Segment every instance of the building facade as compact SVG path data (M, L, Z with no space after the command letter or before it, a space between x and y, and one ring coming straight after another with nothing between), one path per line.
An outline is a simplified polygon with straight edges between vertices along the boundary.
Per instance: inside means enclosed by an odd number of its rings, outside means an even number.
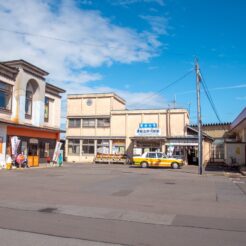
M225 154L226 158L225 159L227 164L237 164L245 166L246 164L246 106L242 111L232 123L230 127L230 131L227 135L225 142Z
M52 156L55 146L57 140L59 140L60 133L61 93L65 92L64 90L50 84L45 81L45 76L49 75L47 72L23 60L14 60L16 61L1 62L0 65L0 163L4 163L6 160L6 155L12 155L11 137L17 137L20 142L17 151L18 153L22 152L29 157L30 164L34 162L37 163L45 161L46 156Z
M211 156L210 161L213 162L224 162L225 160L225 140L226 136L230 129L232 123L226 122L222 123L216 123L206 124L202 124L202 132L213 138L213 142L211 148ZM197 125L193 125L194 128L197 129Z
M140 155L147 151L160 151L183 157L188 163L197 162L197 131L189 126L189 116L188 111L184 109L134 110L127 110L125 104L125 100L114 93L107 93L103 94L91 94L69 95L67 102L67 120L66 143L66 154L68 162L93 162L96 153L126 154L130 157L134 155ZM210 141L204 141L204 160L207 160L210 153Z

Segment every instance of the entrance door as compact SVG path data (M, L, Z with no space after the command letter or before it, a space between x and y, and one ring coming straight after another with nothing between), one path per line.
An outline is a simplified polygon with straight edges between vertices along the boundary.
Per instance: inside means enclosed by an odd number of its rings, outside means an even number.
M31 166L37 166L39 165L38 148L38 140L36 139L30 139L29 143L28 154L28 165Z
M197 151L195 147L191 147L188 151L187 154L188 164L191 165L198 165L198 162Z
M31 143L29 144L29 148L28 155L31 156L37 156L38 155L37 151L38 153L38 144L36 143Z

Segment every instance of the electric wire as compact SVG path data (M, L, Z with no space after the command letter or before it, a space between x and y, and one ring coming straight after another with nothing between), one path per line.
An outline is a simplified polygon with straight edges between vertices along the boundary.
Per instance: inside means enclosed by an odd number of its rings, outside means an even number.
M19 35L26 36L31 36L40 38L53 40L57 41L71 44L75 44L77 45L79 44L87 46L97 47L112 48L117 49L115 48L120 49L120 46L116 45L115 46L102 44L98 44L85 42L80 43L79 41L68 40L56 37L49 36L37 34L26 32L19 31L15 30L11 30L0 27L0 31L2 31L12 33Z
M162 93L162 92L175 84L179 82L191 74L194 70L194 68L193 68L181 76L177 79L170 83L166 86L162 88L156 92L149 96L145 98L141 99L141 100L143 103L134 104L135 107L137 108L139 106L143 105L147 102L152 98L157 96ZM128 106L129 106L133 105L133 104L129 104Z
M219 114L216 108L215 104L211 95L208 88L207 84L201 71L200 69L201 83L202 85L205 93L210 104L214 112L216 117L221 124L222 122L220 118Z

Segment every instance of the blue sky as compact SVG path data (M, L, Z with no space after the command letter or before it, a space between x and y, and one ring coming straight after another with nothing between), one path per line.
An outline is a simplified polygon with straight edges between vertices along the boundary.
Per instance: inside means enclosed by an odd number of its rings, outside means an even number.
M84 0L43 1L29 0L17 1L11 0L0 4L0 16L1 20L0 31L3 38L0 42L2 47L1 60L24 59L51 72L47 80L66 89L68 93L106 92L114 91L126 99L128 103L128 108L164 108L173 105L173 101L176 96L176 106L189 108L191 113L190 117L192 123L196 123L195 73L191 74L162 93L157 95L155 93L193 68L195 55L199 58L200 67L222 121L233 121L246 105L246 33L244 25L246 21L246 2L242 0L231 1L191 0ZM219 122L202 91L202 114L204 123ZM18 34L14 31L22 32L27 34Z

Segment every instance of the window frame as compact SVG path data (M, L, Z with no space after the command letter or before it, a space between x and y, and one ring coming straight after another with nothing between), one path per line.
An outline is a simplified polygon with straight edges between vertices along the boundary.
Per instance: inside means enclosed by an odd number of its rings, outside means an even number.
M4 94L2 95L9 97L10 102L9 107L10 108L5 107L7 106L3 107L0 106L0 111L2 111L10 113L12 112L12 103L13 89L13 85L6 83L0 80L0 83L6 86L7 88L8 86L8 89L4 89L0 87L0 92Z
M81 119L79 118L69 118L68 121L68 128L81 128ZM79 124L78 125L73 123L74 124L70 123L74 121L79 121Z
M82 121L82 127L85 128L95 128L96 124L96 119L94 118L83 118ZM93 124L89 125L91 124L89 122L93 122ZM87 121L88 123L89 124L85 124Z
M97 127L100 128L109 128L111 123L111 122L110 118L98 118L97 121ZM102 124L98 122L100 122L104 123Z
M68 146L67 144L68 147L67 151L68 155L79 156L80 154L80 149L81 143L79 139L68 139L68 144L67 142ZM70 152L70 148L72 148L72 152ZM78 150L77 148L78 146ZM75 149L75 153L74 151ZM78 143L75 143L76 142Z
M99 152L98 153L98 149L108 148L106 149L108 149L107 153L108 152L107 154L111 153L110 152L110 143L109 139L97 139L96 146L96 153L101 154L103 153Z
M45 96L44 105L44 120L45 122L49 122L49 118L50 108L50 98ZM47 112L48 110L47 114L47 118L45 112L45 111L47 105Z
M95 155L95 140L93 139L84 139L82 140L81 149L81 154L84 155ZM90 153L90 148L94 149L93 150L93 154L91 151ZM86 153L85 151L86 148Z
M33 100L33 94L34 94L32 85L29 81L26 88L26 92L25 97L26 95L25 102L25 118L27 119L31 119L32 117ZM30 107L30 113L27 112L27 108L29 102L31 106ZM29 92L29 96L28 94Z

